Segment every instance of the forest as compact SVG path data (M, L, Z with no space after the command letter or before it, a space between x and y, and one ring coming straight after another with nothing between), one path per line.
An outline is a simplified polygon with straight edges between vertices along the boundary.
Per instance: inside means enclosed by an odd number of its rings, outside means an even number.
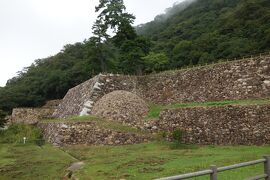
M66 44L61 51L53 56L35 60L32 65L21 70L16 77L14 77L8 81L5 87L0 87L0 127L5 114L10 114L13 107L37 107L43 105L47 100L64 98L63 97L69 89L100 73L115 73L141 75L173 69L177 69L189 66L216 62L222 59L231 59L270 51L270 0L188 0L181 3L176 3L172 8L167 8L165 14L157 15L153 21L143 24L137 26L133 26L135 16L126 12L123 0L111 1L113 0L100 0L100 5L96 7L96 11L99 15L95 23L92 28L93 36L88 38L84 41L73 44ZM107 33L110 28L115 33L111 36Z

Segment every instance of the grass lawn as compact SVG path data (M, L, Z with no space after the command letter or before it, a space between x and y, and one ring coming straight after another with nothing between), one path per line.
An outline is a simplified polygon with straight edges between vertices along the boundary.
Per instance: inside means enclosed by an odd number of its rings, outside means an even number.
M135 179L142 180L174 175L201 170L206 169L212 164L222 166L261 158L264 154L270 154L270 146L202 146L184 145L177 149L172 149L172 143L166 142L153 142L144 144L120 146L116 147L108 146L70 146L59 149L47 144L41 148L32 144L25 145L5 144L0 144L0 179L62 179L66 173L65 170L72 162L85 161L85 166L80 170L75 173L75 176L82 180L125 179ZM220 179L236 180L241 179L259 174L263 172L263 165L258 165L231 171L219 174ZM204 177L199 179L208 179L208 177Z
M266 154L270 154L270 146L264 146L260 147L254 146L197 146L184 146L177 149L172 149L169 147L173 144L166 142L152 142L152 143L114 147L104 146L103 147L79 146L66 147L64 150L86 163L85 167L76 173L75 175L81 179L93 179L97 180L108 179L151 179L160 177L169 176L196 171L206 169L213 164L220 166L230 165L246 161L259 159ZM237 180L263 173L263 165L258 165L222 173L220 175L220 179L232 179ZM209 179L209 177L203 177L195 179Z
M164 109L183 108L203 107L219 106L236 105L242 106L249 105L261 105L270 104L270 99L250 99L246 100L229 100L221 101L205 102L201 102L183 103L177 103L169 105L162 105L154 104L150 103L150 109L146 119L155 119L159 117L160 112Z
M62 151L49 145L45 145L40 148L39 146L32 144L22 145L24 144L6 144L0 143L0 180L19 179L35 180L54 179L60 179L64 176L66 172L64 171L71 163L77 160L73 158L68 154Z

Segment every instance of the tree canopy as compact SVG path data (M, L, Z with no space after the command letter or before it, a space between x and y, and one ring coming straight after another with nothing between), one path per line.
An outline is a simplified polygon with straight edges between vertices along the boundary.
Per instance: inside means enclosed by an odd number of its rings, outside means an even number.
M157 16L154 21L136 27L137 33L151 39L153 43L152 51L160 53L161 52L165 53L169 58L170 62L170 68L179 68L184 66L209 63L217 61L220 59L230 59L250 55L257 54L262 52L269 51L270 47L269 39L270 35L270 0L199 0L195 1L193 0L184 2L179 4L175 4L172 8L168 9L166 14Z

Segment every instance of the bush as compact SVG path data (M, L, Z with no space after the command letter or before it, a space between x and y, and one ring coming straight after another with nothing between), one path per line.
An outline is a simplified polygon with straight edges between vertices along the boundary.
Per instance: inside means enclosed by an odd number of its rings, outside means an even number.
M0 129L2 126L3 128L6 120L5 119L5 118L7 114L7 113L3 111L0 109Z
M183 134L181 130L177 129L178 130L174 130L172 133L172 138L173 142L170 146L171 149L185 149L186 147L186 145L182 144L182 134Z
M183 135L182 131L178 129L179 130L174 130L172 133L172 137L173 141L180 143L182 142L182 135Z
M162 131L161 131L157 133L156 138L157 140L161 141L166 140L168 134L166 133L168 132Z
M18 124L14 124L16 125L11 125L8 129L0 132L0 142L5 143L22 143L23 141L23 137L26 137L26 142L30 142L32 143L37 141L38 140L42 140L42 134L40 130L36 127L32 125Z

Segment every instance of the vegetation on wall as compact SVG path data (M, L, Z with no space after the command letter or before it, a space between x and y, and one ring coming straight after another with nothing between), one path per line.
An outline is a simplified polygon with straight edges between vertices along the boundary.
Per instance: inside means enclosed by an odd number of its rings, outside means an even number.
M127 13L124 5L123 0L100 0L100 3L96 10L99 15L93 27L93 36L83 42L67 45L56 55L42 59L38 59L30 66L23 69L18 75L7 82L6 86L0 89L0 109L6 112L11 112L12 108L17 107L41 106L46 100L62 98L69 89L102 72L106 72L130 74L142 74L163 71L163 70L179 68L186 66L214 62L222 58L231 58L268 51L270 48L270 1L264 0L192 0L177 4L172 7L167 9L165 14L157 16L154 21L148 23L134 28L132 25L135 17L131 14ZM113 35L109 35L108 30L113 30Z

